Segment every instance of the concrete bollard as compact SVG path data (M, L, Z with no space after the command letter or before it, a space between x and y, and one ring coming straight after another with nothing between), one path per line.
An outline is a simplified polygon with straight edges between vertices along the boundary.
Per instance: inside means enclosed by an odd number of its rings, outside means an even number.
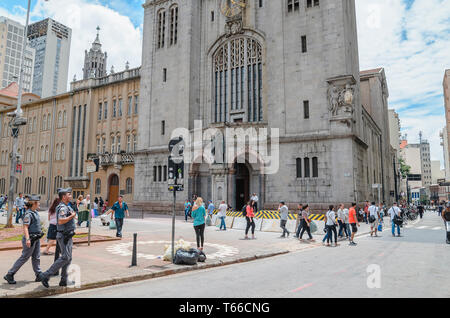
M137 266L137 233L134 233L133 236L133 245L132 262L131 267L136 266Z

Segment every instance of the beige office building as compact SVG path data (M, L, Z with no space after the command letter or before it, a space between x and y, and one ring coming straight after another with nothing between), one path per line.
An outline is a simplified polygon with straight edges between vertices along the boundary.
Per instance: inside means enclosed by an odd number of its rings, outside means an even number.
M0 17L0 88L3 88L7 87L14 82L18 82L20 74L20 66L23 46L24 26L17 22L5 17ZM35 55L35 49L27 46L25 52L24 66L23 89L26 93L32 91Z

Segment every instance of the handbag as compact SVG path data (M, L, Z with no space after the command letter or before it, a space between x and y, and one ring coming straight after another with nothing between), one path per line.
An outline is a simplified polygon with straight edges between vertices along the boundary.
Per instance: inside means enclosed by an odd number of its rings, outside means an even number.
M369 223L374 223L376 220L375 216L372 216L372 214L369 218Z
M379 224L378 229L379 232L382 232L382 224Z
M109 225L109 229L116 229L116 225L114 220L111 220Z

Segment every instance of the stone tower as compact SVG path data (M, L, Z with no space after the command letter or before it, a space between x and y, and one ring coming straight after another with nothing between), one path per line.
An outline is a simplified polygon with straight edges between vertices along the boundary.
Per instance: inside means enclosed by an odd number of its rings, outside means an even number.
M160 210L171 201L164 172L167 165L167 146L174 129L185 128L194 135L195 121L201 121L204 133L209 127L224 132L230 128L279 130L279 168L276 174L265 174L267 161L259 160L255 163L240 160L254 155L246 150L226 162L209 164L195 158L185 168L185 191L180 194L180 199L191 198L193 194L218 202L223 199L239 210L252 193L258 193L260 208L276 208L281 198L287 202L308 202L320 209L327 208L327 204L339 202L350 203L363 198L364 162L367 145L361 141L361 123L360 80L355 5L355 0L275 1L230 1L224 0L204 1L148 0L144 3L143 53L142 60L138 149L136 157L136 190L133 203L147 209Z
M83 79L87 79L91 77L97 78L101 77L106 76L107 56L106 52L103 53L101 48L102 46L99 39L99 35L100 27L97 27L97 35L95 40L92 45L91 49L89 51L85 50L85 61L83 71Z

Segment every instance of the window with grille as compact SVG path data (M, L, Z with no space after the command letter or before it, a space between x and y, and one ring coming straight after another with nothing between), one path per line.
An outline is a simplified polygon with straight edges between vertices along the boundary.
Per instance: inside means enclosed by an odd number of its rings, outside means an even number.
M216 52L213 57L213 65L214 73L212 86L214 91L213 108L214 122L225 122L229 120L229 112L237 110L247 110L248 122L257 122L263 120L262 96L262 87L263 83L262 74L262 48L259 42L246 36L228 41L221 46Z
M158 49L163 48L165 44L165 26L166 14L165 10L162 10L158 12Z
M128 194L132 194L133 192L133 182L132 178L127 178L126 181L126 193Z
M177 44L178 32L178 6L175 5L170 8L170 45L172 45Z

